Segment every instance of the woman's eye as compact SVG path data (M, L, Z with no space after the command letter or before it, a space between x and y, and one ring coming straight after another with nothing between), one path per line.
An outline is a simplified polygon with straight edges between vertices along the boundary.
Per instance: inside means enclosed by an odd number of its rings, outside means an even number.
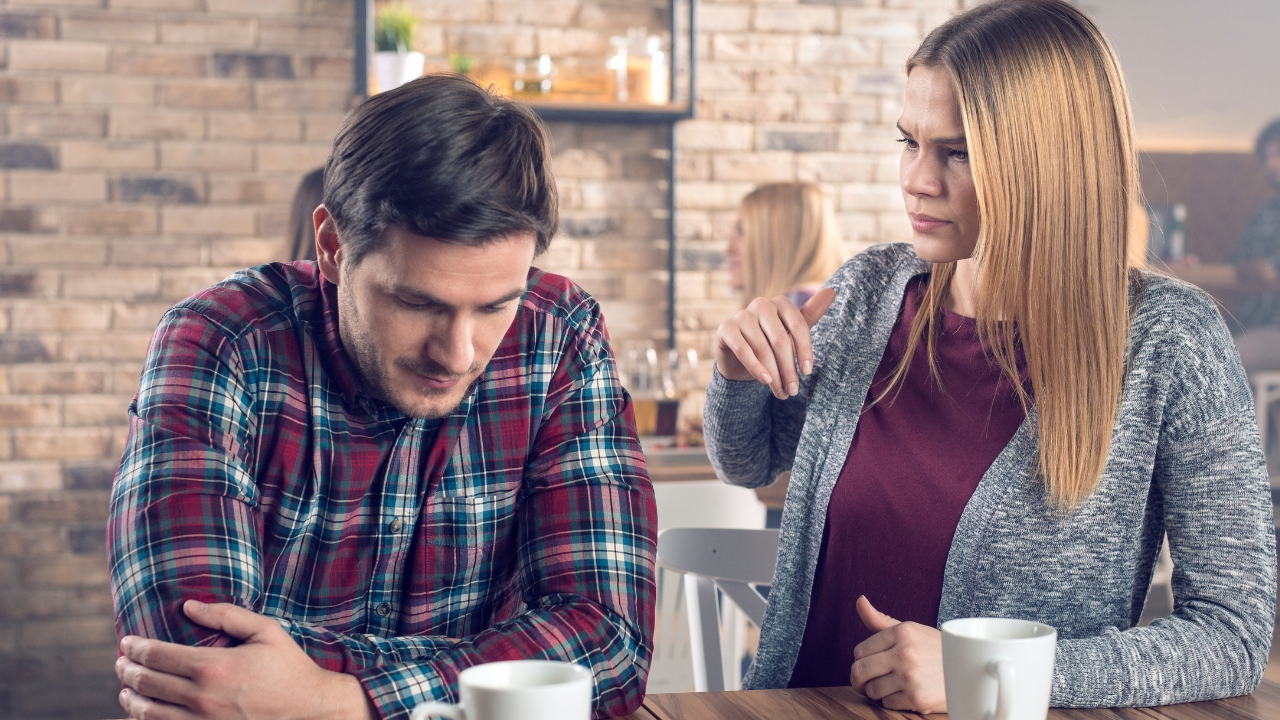
M896 141L904 144L907 149L913 150L917 148L917 143L912 138L900 138Z
M959 150L951 150L950 153L951 158L959 162L967 162L969 158L967 151Z

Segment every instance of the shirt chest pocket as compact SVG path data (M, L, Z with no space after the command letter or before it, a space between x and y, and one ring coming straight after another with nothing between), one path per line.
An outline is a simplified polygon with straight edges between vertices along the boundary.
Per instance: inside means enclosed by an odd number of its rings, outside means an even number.
M422 516L424 542L423 555L425 578L436 603L461 617L470 616L475 609L493 603L517 565L516 551L518 515L518 490L512 490L493 494L431 497L425 505Z
M465 549L470 548L483 549L507 544L513 535L517 518L518 490L478 495L450 495L431 497L425 505L422 516L426 536L432 546Z

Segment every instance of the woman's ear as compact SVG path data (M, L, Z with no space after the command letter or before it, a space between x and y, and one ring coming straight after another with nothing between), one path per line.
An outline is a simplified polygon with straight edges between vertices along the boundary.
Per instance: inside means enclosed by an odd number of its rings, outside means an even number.
M324 205L319 205L313 213L313 220L315 228L316 258L321 274L331 283L337 286L340 282L341 254L342 249L338 232L332 216Z

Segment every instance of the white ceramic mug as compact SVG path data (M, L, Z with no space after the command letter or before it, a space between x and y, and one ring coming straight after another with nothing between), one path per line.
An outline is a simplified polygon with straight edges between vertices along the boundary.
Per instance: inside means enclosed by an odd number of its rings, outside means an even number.
M1045 720L1048 710L1056 648L1057 632L1052 626L1024 620L991 618L968 618L948 621L941 626L943 650L944 678L950 720Z
M593 688L593 677L590 670L582 666L566 662L538 660L518 660L475 665L459 673L460 703L456 705L440 702L428 702L415 706L410 720L426 720L430 717L437 716L458 720L590 720Z

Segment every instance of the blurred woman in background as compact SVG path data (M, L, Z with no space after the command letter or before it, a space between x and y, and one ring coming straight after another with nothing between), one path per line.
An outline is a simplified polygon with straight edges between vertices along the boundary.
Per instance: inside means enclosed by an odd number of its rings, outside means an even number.
M289 237L290 245L289 260L316 260L315 236L313 214L316 208L320 205L323 191L323 168L317 168L304 176L296 191L292 202L289 223Z
M797 305L803 305L840 266L845 259L830 200L818 185L807 182L762 184L743 199L727 252L733 288L742 293L744 307L754 298L784 295Z

